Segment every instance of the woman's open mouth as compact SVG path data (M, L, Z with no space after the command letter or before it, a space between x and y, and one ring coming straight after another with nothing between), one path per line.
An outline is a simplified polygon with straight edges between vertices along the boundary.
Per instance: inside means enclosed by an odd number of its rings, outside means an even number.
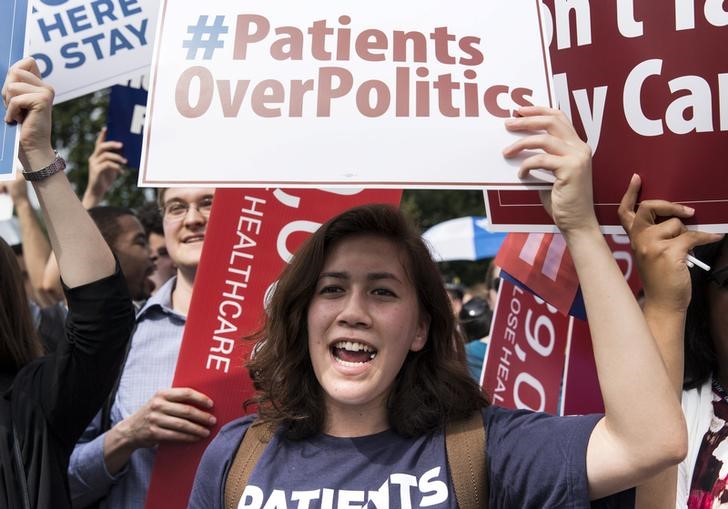
M338 341L332 345L331 349L334 359L338 362L346 366L355 367L369 362L375 358L377 354L377 350L366 344L354 341Z

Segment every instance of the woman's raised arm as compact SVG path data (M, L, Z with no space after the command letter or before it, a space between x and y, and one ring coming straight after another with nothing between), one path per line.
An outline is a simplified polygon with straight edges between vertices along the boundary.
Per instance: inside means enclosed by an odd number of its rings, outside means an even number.
M518 111L523 116L506 122L509 130L529 134L504 151L506 156L515 156L525 150L541 149L545 151L525 159L520 169L523 174L533 169L542 168L554 173L555 182L551 190L542 193L542 201L565 238L576 268L586 307L601 390L605 406L605 416L596 426L589 441L586 458L590 497L596 499L635 486L664 468L677 463L684 457L687 446L686 429L680 406L669 379L659 351L637 303L600 231L593 208L590 148L579 138L565 114L548 108L529 107Z
M53 250L58 260L61 275L66 285L73 288L114 274L115 263L112 253L93 222L85 211L70 185L63 171L57 171L51 175L43 177L41 173L36 173L37 180L32 181L44 215ZM49 174L58 168L59 163L51 145L51 113L54 94L53 89L41 81L38 67L33 59L27 57L10 68L2 93L7 109L5 121L21 123L20 134L20 159L26 173L42 170Z

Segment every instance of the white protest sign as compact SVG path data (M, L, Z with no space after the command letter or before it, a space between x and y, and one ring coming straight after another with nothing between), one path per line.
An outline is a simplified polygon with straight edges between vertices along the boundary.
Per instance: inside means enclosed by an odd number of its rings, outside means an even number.
M33 0L33 9L28 21L29 43L29 53L37 60L44 80L53 86L56 92L55 102L60 103L146 73L150 67L159 2L154 0Z
M504 161L500 151L515 139L502 124L520 104L552 105L548 57L541 31L539 0L462 0L454 3L431 0L345 2L322 0L303 2L292 0L211 0L204 2L165 0L161 4L153 64L139 182L140 186L203 185L222 187L283 185L297 187L337 186L467 188L499 185L524 188L544 184L535 178L522 182L516 175L517 162Z

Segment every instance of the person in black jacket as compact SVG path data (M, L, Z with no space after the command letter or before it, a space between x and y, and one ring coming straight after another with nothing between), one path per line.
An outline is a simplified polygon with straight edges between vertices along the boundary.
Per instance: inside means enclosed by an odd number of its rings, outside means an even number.
M8 262L5 244L0 248L0 388L0 508L70 508L66 470L73 446L106 397L116 379L133 325L133 309L124 279L109 248L73 191L63 172L64 162L52 149L50 139L53 90L41 81L38 68L34 60L28 58L16 63L9 71L2 93L7 109L5 122L23 124L19 133L20 157L26 179L31 181L41 204L52 246L57 258L69 307L65 339L52 355L42 356L42 348L23 305L27 302L16 265Z

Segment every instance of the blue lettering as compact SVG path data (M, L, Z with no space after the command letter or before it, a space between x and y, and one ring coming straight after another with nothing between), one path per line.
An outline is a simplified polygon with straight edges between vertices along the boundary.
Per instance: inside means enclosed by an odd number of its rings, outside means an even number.
M110 51L109 55L112 56L118 51L122 49L133 49L133 46L128 40L119 30L120 29L113 28L110 33Z
M83 52L75 49L79 47L77 42L71 42L61 47L60 52L63 57L67 59L74 59L75 61L65 63L64 67L70 69L78 67L85 63L86 58Z
M114 8L112 0L97 0L92 3L91 6L98 24L101 25L104 23L103 18L105 17L112 21L116 21L117 19L113 12Z
M90 43L93 46L95 54L98 60L103 60L104 56L99 46L98 41L105 37L103 33L101 34L97 34L93 36L90 36L81 40L82 43L86 44Z
M49 42L51 39L50 32L53 30L59 30L63 37L67 36L67 31L64 25L60 15L61 14L57 13L53 15L55 22L48 24L44 19L40 18L38 20L38 25L42 33L45 42Z
M133 25L129 24L125 25L128 30L134 35L136 36L141 46L146 46L147 42L145 35L148 22L147 18L143 19L138 31Z
M41 78L43 79L50 75L53 70L53 64L51 59L46 55L42 53L36 53L31 55L36 61L38 65L41 74Z
M142 8L137 6L136 10L130 7L138 4L138 0L119 0L119 5L125 17L126 17L142 12Z
M58 6L63 4L67 2L69 0L41 0L42 3L46 5L54 6Z
M85 10L85 6L81 5L67 10L67 14L71 25L74 32L80 32L88 29L92 27L91 23L87 22L84 24L81 23L88 20Z

